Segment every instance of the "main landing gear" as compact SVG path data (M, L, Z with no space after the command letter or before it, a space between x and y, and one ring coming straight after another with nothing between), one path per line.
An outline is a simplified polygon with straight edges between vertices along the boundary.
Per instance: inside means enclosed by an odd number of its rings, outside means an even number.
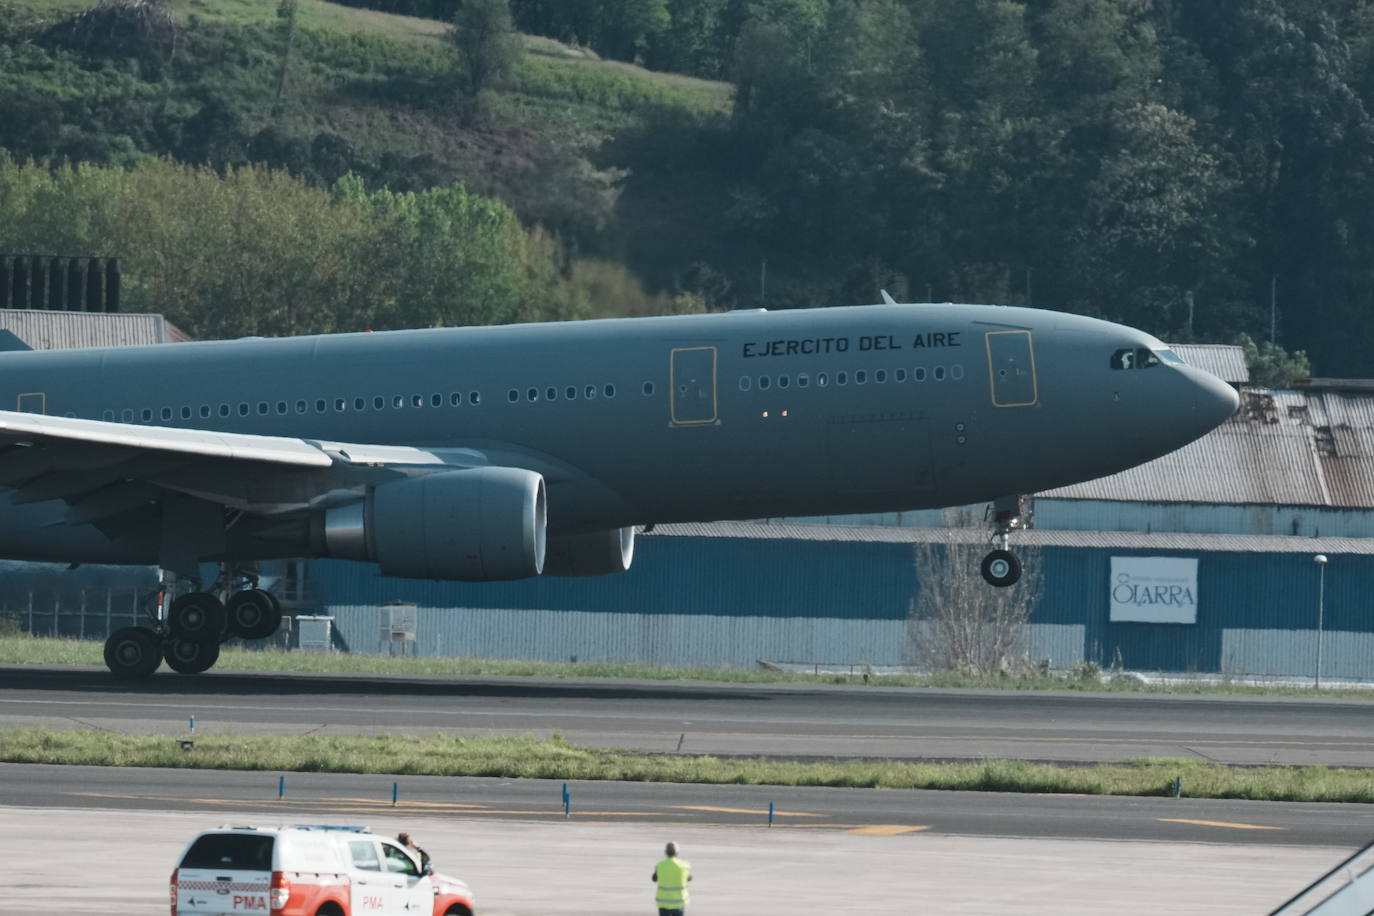
M115 676L122 679L144 678L154 673L164 659L172 670L184 674L199 674L211 668L219 658L221 643L231 638L260 639L274 634L282 621L282 612L276 597L258 586L256 573L243 574L225 567L212 590L190 592L175 598L165 610L159 600L158 618L152 627L126 627L112 633L104 645L105 664ZM223 602L218 594L228 594Z
M995 587L1008 587L1019 581L1022 573L1021 561L1008 549L1010 532L1027 526L1027 519L1024 515L1025 497L998 497L989 509L994 532L992 540L999 546L984 557L980 565L980 572L987 583Z

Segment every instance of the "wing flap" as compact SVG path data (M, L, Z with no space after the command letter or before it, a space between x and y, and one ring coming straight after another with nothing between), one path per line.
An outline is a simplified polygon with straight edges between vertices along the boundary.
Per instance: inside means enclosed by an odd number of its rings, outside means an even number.
M238 461L251 461L299 467L327 468L333 465L333 459L312 442L300 439L189 429L135 425L4 411L0 411L0 441L17 446L29 441L29 446L15 451L26 451L43 443L79 443L145 452L172 453ZM108 452L88 452L87 456L98 463L111 463L104 460ZM0 476L8 476L7 453L0 456ZM53 457L38 460L42 467L51 470L55 465Z

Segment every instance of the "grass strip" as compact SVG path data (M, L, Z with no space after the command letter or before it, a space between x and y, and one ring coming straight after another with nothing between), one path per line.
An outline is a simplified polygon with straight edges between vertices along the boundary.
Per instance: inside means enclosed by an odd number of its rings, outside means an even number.
M383 676L480 676L630 679L772 684L861 685L922 688L985 688L1019 690L1063 690L1127 693L1288 696L1334 695L1343 698L1374 698L1374 689L1327 685L1320 691L1298 685L1257 685L1220 681L1145 683L1133 678L1115 678L1088 665L1065 673L977 676L945 672L922 675L874 674L857 665L848 673L821 673L723 668L651 666L602 663L573 663L471 658L410 658L333 653L318 654L224 646L215 671L304 673ZM103 665L103 644L97 641L10 635L0 637L0 664Z
M1173 795L1175 778L1181 780L1183 796L1278 801L1374 803L1374 777L1367 771L1321 767L1230 767L1192 760L1142 759L1121 764L1066 768L1009 760L956 764L844 761L820 763L643 754L611 749L574 746L563 738L508 737L404 736L272 737L197 736L192 752L181 751L179 738L39 729L0 729L0 761L20 763L346 773L688 783L1158 796Z

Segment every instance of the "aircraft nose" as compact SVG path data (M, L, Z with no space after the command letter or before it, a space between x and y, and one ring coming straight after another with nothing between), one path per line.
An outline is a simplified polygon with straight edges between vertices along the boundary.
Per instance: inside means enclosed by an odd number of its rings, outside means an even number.
M1205 425L1204 432L1212 430L1223 423L1235 413L1239 405L1239 396L1236 390L1216 376L1199 369L1191 369L1188 374L1194 386L1194 412L1200 422Z

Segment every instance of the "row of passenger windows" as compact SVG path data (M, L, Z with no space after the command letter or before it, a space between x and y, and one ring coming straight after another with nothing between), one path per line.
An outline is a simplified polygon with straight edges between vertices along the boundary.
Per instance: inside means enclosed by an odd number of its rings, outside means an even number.
M890 380L896 383L905 383L909 378L917 382L924 382L929 379L939 382L949 380L958 381L964 378L963 365L956 364L949 367L937 366L931 368L917 367L909 373L904 367L890 371L886 369L868 370L855 370L852 374L844 370L834 372L833 383L838 386L844 386L852 382L858 386L869 383L882 384ZM756 383L759 390L767 390L774 385L782 390L794 383L791 376L784 374L775 377L763 375L757 377L741 376L739 380L739 390L748 392ZM831 384L831 376L825 372L818 372L814 379L816 387L826 387ZM812 381L811 375L800 373L795 376L795 385L799 388L808 388Z
M299 414L316 413L360 411L407 408L441 407L446 403L455 408L465 403L465 396L460 392L453 392L446 396L436 392L427 397L421 394L346 398L317 398L312 402L301 398L294 402L294 413ZM221 419L233 416L248 417L254 413L254 404L240 401L237 405L222 402L216 407L202 403L197 409L187 404L176 408L163 405L157 415L162 421L172 421L176 415L183 420L191 420L197 413L200 419L210 419L216 412ZM280 400L274 403L262 400L256 403L256 414L260 416L290 414L293 406L287 401ZM154 421L154 408L144 407L136 414L143 423ZM466 394L466 403L475 407L481 404L480 391L472 391ZM123 422L135 422L135 409L124 408L119 417ZM104 421L116 421L116 412L110 408L102 412Z
M615 385L609 383L599 387L593 384L589 384L582 388L572 385L561 388L557 386L538 387L532 386L524 390L512 387L508 392L508 402L517 404L522 398L528 402L536 402L540 400L555 401L561 397L565 400L575 400L581 397L586 400L595 400L599 395L609 399L616 397L617 390ZM642 388L645 398L654 394L654 383L645 380Z

